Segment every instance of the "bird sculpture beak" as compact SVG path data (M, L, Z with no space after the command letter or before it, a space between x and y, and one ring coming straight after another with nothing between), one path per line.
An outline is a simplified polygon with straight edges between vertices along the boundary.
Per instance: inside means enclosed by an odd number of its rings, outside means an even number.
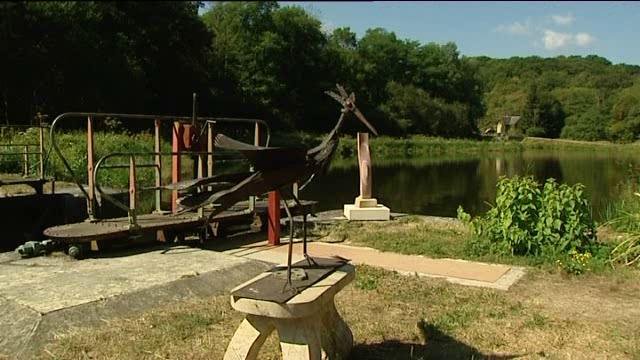
M369 123L361 112L356 108L355 109L354 107L353 112L360 121L375 135L378 136L378 133L376 129Z

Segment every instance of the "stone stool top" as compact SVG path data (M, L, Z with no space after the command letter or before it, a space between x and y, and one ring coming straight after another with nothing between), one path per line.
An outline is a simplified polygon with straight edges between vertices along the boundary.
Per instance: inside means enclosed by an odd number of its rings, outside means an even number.
M349 264L345 264L321 280L304 290L284 304L274 302L238 297L231 295L231 305L236 310L248 314L273 318L301 318L310 316L317 312L324 306L329 304L333 305L333 297L355 278L355 269L353 265ZM259 279L269 275L268 271L238 286L232 290L232 293Z
M305 289L285 303L283 303L232 296L231 303L234 309L246 314L244 319L237 329L225 352L224 360L256 360L259 352L266 339L274 329L278 332L283 360L338 360L347 358L353 345L353 334L337 311L334 301L334 296L355 277L355 269L353 265L345 264L315 284ZM234 291L269 274L265 273L239 286Z

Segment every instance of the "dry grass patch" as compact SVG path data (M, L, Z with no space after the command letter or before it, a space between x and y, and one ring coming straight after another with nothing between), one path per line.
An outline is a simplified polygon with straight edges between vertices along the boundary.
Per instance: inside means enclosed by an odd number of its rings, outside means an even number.
M379 250L407 254L416 254L439 258L444 257L450 257L461 258L465 256L465 242L471 234L468 227L456 219L424 216L408 216L389 222L342 222L319 231L314 234L321 237L319 241L327 241L331 242L342 241L346 244L371 247Z
M356 343L351 359L457 359L486 358L617 359L640 358L640 286L637 272L630 272L615 278L598 276L569 277L535 270L508 292L459 286L434 279L413 277L365 266L358 266L356 280L336 297L338 308L352 328ZM80 329L61 338L43 353L42 358L71 359L220 359L242 316L230 308L227 295L210 299L174 304L142 314L139 318L114 320L97 329ZM278 359L278 343L273 335L263 349L260 359Z

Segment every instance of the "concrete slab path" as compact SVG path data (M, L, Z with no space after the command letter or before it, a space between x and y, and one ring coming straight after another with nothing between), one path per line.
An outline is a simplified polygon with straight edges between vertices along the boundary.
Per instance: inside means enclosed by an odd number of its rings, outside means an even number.
M177 246L169 248L143 249L137 254L135 250L108 253L104 256L77 261L60 254L52 256L21 259L14 253L0 253L0 354L18 359L32 358L41 348L58 334L75 327L91 326L104 323L107 319L129 316L159 305L226 293L235 286L270 268L270 264L254 260L235 257L204 249Z
M371 248L332 243L316 242L308 242L308 252L311 256L330 257L335 255L349 259L355 264L364 264L383 268L407 274L416 274L420 276L443 278L451 282L466 285L487 287L506 290L520 278L524 275L524 269L520 267L476 262L454 259L436 259L415 255L407 255L381 251ZM277 246L268 246L264 240L254 243L240 246L222 251L226 254L268 262L280 264L286 263L288 246L287 242ZM294 243L293 258L294 262L302 259L302 245L299 241Z

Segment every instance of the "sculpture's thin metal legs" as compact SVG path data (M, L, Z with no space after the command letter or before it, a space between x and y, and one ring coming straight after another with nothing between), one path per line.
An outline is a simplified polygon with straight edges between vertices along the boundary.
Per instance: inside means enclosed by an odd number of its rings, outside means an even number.
M303 254L304 258L308 261L309 265L317 265L316 261L310 256L308 255L307 248L307 214L303 212ZM300 209L304 209L302 204L298 198L293 192L294 191L290 191L289 193Z
M307 250L307 214L303 214L303 253L305 257L306 259L308 255Z
M289 286L289 287L293 288L292 284L291 273L292 260L293 244L293 218L287 203L280 190L278 190L280 196L283 202L289 221L289 242L288 246L287 269L287 282L285 286Z

